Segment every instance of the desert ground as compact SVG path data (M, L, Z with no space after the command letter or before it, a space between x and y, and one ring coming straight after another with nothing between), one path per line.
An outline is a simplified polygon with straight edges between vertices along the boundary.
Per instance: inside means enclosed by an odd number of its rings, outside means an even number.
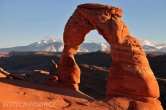
M81 69L81 82L79 85L81 92L76 92L69 89L65 89L65 86L56 84L52 86L45 85L42 83L48 79L48 74L40 72L34 72L34 70L50 71L50 66L51 60L54 60L58 65L61 53L47 52L17 52L13 53L7 57L0 57L0 67L9 72L13 74L20 74L24 76L25 80L11 79L7 79L4 75L0 74L0 88L2 88L0 92L0 97L1 97L0 101L2 110L19 109L33 109L37 110L42 108L51 110L52 109L64 109L69 110L78 109L82 110L85 109L89 109L89 110L93 108L98 109L110 109L109 103L104 100L105 96L105 90L109 68L111 65L111 59L110 54L98 51L100 52L84 53L79 53L75 55L76 61ZM165 72L166 60L166 54L161 55L155 54L148 54L147 57L149 61L151 67L154 73L157 78L160 88L160 100L164 109L166 106L166 100L165 96L166 94L165 90L166 78Z

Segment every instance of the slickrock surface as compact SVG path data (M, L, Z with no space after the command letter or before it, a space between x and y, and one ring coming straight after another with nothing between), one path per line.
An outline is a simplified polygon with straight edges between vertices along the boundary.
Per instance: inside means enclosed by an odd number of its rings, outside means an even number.
M94 102L92 98L80 92L75 92L77 91L67 89L57 86L52 87L39 84L32 83L24 81L10 79L0 78L0 89L1 87L0 94L0 110L46 110L76 110L80 109L81 110L86 110L84 109L90 110L95 107L99 109L101 109L108 110L108 106L103 107L102 104L104 104L104 102L101 103L101 105L96 102ZM87 101L90 100L91 100L91 101Z
M131 110L137 110L136 108L132 108L133 103L125 103L129 101L129 99L121 97L117 98L113 98L112 100L100 100L102 101L92 99L92 98L80 92L69 89L62 88L57 86L51 87L53 86L44 86L40 84L37 84L24 81L9 79L0 78L0 89L1 87L0 96L0 110L50 110L93 110L91 109L100 110L122 110L126 109ZM146 110L154 110L150 108Z
M69 89L65 89L64 87L60 87L55 85L54 87L50 86L46 86L39 84L32 83L24 81L10 79L0 78L0 88L2 88L0 92L0 110L50 110L93 110L91 109L98 110L118 110L118 109L122 110L122 108L126 108L126 109L131 106L131 104L127 105L126 100L128 103L128 98L114 98L114 99L110 101L104 100L98 101L100 100L95 100L92 98L78 91L76 91ZM123 106L119 104L119 100L120 102ZM137 109L133 109L131 110L135 110Z
M157 98L161 95L159 93L159 89L157 81L150 67L145 54L138 40L130 35L130 33L127 27L120 17L122 16L122 9L98 4L84 4L77 7L77 8L66 24L64 32L64 50L60 62L58 74L59 81L63 82L74 87L75 91L79 89L77 85L80 83L80 69L75 61L74 56L78 49L80 45L84 40L87 33L94 29L96 29L105 39L111 46L111 52L110 54L112 58L112 65L110 69L110 73L108 78L106 90L106 94L110 105L113 105L116 110L144 110L142 109L151 110L162 110L162 107L160 103Z

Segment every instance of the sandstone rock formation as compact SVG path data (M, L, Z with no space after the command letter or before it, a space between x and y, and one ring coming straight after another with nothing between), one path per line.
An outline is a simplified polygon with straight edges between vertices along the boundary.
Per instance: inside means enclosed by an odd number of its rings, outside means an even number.
M162 110L162 106L160 105L160 101L158 101L159 95L159 89L158 84L146 58L146 55L143 50L138 40L130 35L130 33L125 23L121 20L122 12L120 8L109 6L97 4L82 4L84 5L79 5L73 14L68 21L65 27L64 34L64 48L60 63L59 68L58 80L68 85L73 86L75 90L78 90L78 85L80 82L80 70L74 58L74 54L76 53L79 48L80 44L83 42L85 37L87 33L94 29L96 29L105 39L111 46L111 51L110 55L111 55L113 61L110 70L110 74L108 78L107 86L106 90L107 100L109 104L118 110Z
M2 70L4 69L0 67L0 77L12 78L22 80L24 80L24 77L20 75L16 74L12 74L4 70Z
M6 74L5 76L1 71L0 73L0 78L6 78Z
M98 109L99 110L107 110L109 109L109 105L105 106L100 105L97 103L90 102L89 100L93 100L92 98L80 92L77 92L73 90L64 88L60 88L59 86L52 87L39 84L31 83L33 82L21 81L12 79L0 78L0 89L1 87L0 94L0 110L92 110L92 109L97 107Z

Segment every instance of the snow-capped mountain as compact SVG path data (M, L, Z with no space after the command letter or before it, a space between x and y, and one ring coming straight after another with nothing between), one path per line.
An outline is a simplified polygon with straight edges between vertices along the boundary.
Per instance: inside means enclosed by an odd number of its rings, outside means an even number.
M144 50L144 51L149 52L166 52L166 43L159 43L153 42L146 40L142 40L141 43Z
M61 42L56 41L54 42L48 42L41 40L43 41L36 42L26 46L20 46L9 48L4 48L0 49L0 51L8 51L6 52L15 51L25 51L23 52L28 51L46 51L57 52L62 51L63 47L62 49L63 43Z
M43 51L58 52L62 52L63 50L63 41L61 40L56 40L55 38L51 37L47 38L38 42L36 42L26 46L20 46L9 48L1 48L0 51L2 52L19 51L24 51L22 52L31 51ZM93 43L84 43L81 45L79 50L77 51L80 52L92 52L100 50L101 51L108 51L110 50L109 47L108 43L97 43L91 42ZM143 48L147 53L150 52L166 52L166 43L159 43L151 42L147 40L142 40L141 43Z
M0 51L3 52L18 51L22 52L31 51L43 51L58 52L62 52L63 50L63 42L62 40L50 39L46 39L39 41L26 46L20 46L8 48L1 48ZM102 43L84 43L79 47L81 48L77 51L82 52L91 52L101 50L101 51L105 51L108 47L106 44Z

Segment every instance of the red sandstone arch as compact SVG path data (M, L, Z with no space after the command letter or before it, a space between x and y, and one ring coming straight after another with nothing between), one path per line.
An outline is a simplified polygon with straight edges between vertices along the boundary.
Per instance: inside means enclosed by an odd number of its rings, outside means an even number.
M110 74L108 79L107 86L106 94L108 98L123 97L128 98L135 101L135 106L139 108L134 110L141 110L139 107L141 104L147 108L149 103L155 108L149 110L161 110L161 106L159 101L157 99L159 96L159 91L158 84L154 75L150 68L149 64L146 58L146 55L142 49L138 40L130 35L127 27L120 18L122 15L122 11L121 9L109 6L96 4L82 4L84 5L79 5L73 14L68 21L65 27L64 34L64 47L63 54L61 57L59 68L59 72L58 76L60 81L73 86L78 91L78 85L80 82L80 70L74 59L74 55L78 50L80 45L84 40L85 35L91 31L91 30L96 29L104 38L111 46L111 52L110 54L113 60L112 65L110 69ZM137 103L137 101L141 101L141 103Z

